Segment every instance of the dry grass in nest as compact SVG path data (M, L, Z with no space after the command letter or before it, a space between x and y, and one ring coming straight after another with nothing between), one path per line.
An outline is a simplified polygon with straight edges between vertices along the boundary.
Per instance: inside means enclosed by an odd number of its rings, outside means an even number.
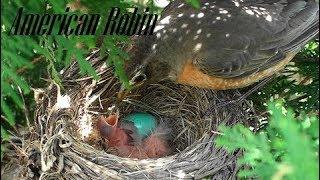
M53 82L42 94L42 99L37 99L38 107L35 113L35 125L23 135L15 137L11 144L17 147L10 147L15 151L20 148L23 155L16 153L11 154L11 160L4 168L10 171L10 167L18 166L19 172L13 174L18 178L27 178L40 176L41 179L163 179L193 178L198 179L211 175L214 179L234 179L237 171L236 159L241 154L240 150L229 155L224 149L214 147L214 138L220 134L217 130L218 125L224 124L230 126L239 123L248 122L253 119L254 111L250 104L246 101L237 102L222 106L223 102L228 102L242 95L237 91L216 91L199 89L187 86L179 85L166 81L137 88L121 102L116 98L120 85L111 68L107 68L99 57L99 53L96 49L88 58L101 76L100 80L96 81L89 77L83 78L79 76L79 68L74 64L63 72L63 83L65 90L60 90ZM94 129L94 121L100 115L110 113L112 104L119 110L121 117L134 111L147 111L156 116L158 120L164 122L171 127L171 146L173 150L173 155L156 159L143 159L143 160L124 158L105 152L96 136L89 136ZM57 103L58 98L65 100L62 104ZM20 157L24 161L17 161Z

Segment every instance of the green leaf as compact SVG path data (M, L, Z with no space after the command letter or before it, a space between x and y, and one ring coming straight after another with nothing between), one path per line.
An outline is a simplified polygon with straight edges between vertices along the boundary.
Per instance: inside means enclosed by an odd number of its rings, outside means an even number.
M6 141L10 139L10 136L9 135L2 125L1 126L1 137L3 141Z
M54 81L55 82L61 87L62 87L62 81L59 74L56 69L55 69L53 65L52 66L48 66L48 68L52 71L48 71L52 73L50 74L52 78Z
M120 83L121 81L126 89L130 89L131 87L129 83L129 80L124 69L124 60L118 56L116 55L117 56L113 56L109 57L111 58L113 63L115 67L115 72L120 81Z
M256 134L250 131L245 127L241 125L236 125L232 127L219 127L219 131L224 134L218 137L216 141L217 146L226 148L230 152L240 149L245 150L244 154L238 161L238 165L248 165L252 168L246 169L241 169L238 175L241 177L252 178L257 176L262 179L271 179L280 176L281 179L283 176L289 179L319 179L319 169L317 151L313 146L313 137L305 133L306 131L302 129L299 123L295 117L293 111L290 109L285 109L281 101L276 101L268 104L268 108L271 114L269 124L266 129ZM315 117L310 117L305 116L305 121L309 118L309 120L315 121ZM313 131L319 132L319 126L315 126Z
M6 118L8 123L12 126L14 126L15 125L15 121L13 113L10 108L5 102L2 97L1 99L1 108L4 113L5 114L7 118Z
M199 0L186 0L186 2L194 7L194 8L199 9L200 8L200 4Z
M24 92L26 94L30 92L30 89L27 83L20 77L14 72L13 73L12 69L7 66L8 65L2 64L3 68L3 73L7 75L6 77L10 77L10 79L11 79L15 82L17 86L21 87L21 88Z
M1 160L2 161L4 154L4 153L7 149L6 145L5 144L1 144L1 155L0 153L1 157L0 156Z
M16 92L16 90L11 87L10 86L8 83L2 82L2 91L6 92L10 92L10 94L8 94L19 108L23 108L23 102L21 98Z
M95 80L99 79L99 77L96 72L95 70L88 61L84 59L82 54L80 53L76 53L76 58L78 63L80 67L80 71L81 69L82 73L84 73L88 74L94 77Z

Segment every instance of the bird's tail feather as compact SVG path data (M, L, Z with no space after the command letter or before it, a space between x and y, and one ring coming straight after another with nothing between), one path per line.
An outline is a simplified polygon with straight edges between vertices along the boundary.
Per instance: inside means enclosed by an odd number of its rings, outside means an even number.
M288 23L289 25L287 33L288 33L286 38L291 40L281 48L284 52L297 52L309 41L319 33L319 4L313 1L308 1L305 6L304 9L298 12L290 19Z
M285 52L297 52L301 50L308 41L309 41L316 36L319 32L319 19L316 19L302 34L293 40L293 41L286 45L281 48Z

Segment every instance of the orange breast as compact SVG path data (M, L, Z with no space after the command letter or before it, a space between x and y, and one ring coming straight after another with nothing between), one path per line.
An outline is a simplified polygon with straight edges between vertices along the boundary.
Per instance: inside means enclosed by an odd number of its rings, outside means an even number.
M202 88L212 89L217 90L221 90L234 89L248 86L262 79L272 75L284 68L287 63L295 56L295 53L287 54L286 58L274 66L272 67L256 73L254 73L248 76L240 78L225 78L210 76L204 73L199 69L192 64L189 60L182 69L182 71L177 78L177 83L184 84Z

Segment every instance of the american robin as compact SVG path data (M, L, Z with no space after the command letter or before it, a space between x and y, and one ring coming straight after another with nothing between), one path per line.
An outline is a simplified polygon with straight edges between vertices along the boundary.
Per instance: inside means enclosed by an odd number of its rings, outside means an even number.
M283 68L307 42L315 36L319 30L318 23L319 3L313 0L202 0L200 9L196 9L187 4L182 0L175 0L166 7L151 36L141 36L137 37L130 52L134 69L130 70L133 83L144 80L151 81L157 81L168 78L178 83L199 87L219 90L232 89L244 87L274 74Z

